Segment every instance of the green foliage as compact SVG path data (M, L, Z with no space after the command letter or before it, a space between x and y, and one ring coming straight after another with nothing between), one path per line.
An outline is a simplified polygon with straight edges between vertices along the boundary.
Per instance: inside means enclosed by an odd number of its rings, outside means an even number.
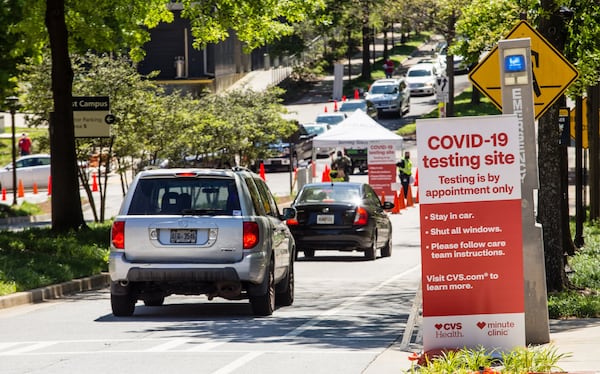
M551 345L549 346L534 346L517 348L509 352L502 354L502 359L503 367L502 372L519 374L521 373L525 374L531 372L551 372L554 370L562 371L557 363L562 359L570 357L571 353L558 353L557 348Z
M59 235L48 228L33 228L18 232L3 232L0 236L0 295L27 290L100 273L107 270L110 234L110 223L100 225L96 224L90 225L89 229Z
M228 92L220 95L206 93L200 98L177 91L167 93L153 81L138 73L133 62L126 56L98 55L89 53L72 57L74 74L73 91L76 96L109 96L111 111L117 119L111 130L115 140L113 151L122 162L127 158L131 160L145 160L168 159L175 165L181 163L185 155L203 156L219 154L220 158L233 164L234 157L239 154L243 165L249 166L250 162L266 152L266 146L275 139L289 136L295 129L292 123L282 119L285 109L281 102L282 89L274 88L261 93L248 90ZM23 66L23 79L31 87L24 99L24 103L29 112L37 114L31 125L40 126L47 120L53 107L50 97L50 67L49 58L45 58L42 63ZM79 141L79 159L86 160L97 144Z
M17 217L22 216L26 216L35 215L41 213L41 209L38 205L29 203L25 201L21 204L15 206L3 204L0 204L0 218Z
M526 374L532 372L541 372L548 373L562 371L558 365L560 360L570 357L571 353L558 353L557 348L552 345L540 346L519 347L507 352L500 352L501 360L495 359L496 353L487 351L484 347L469 349L465 348L458 350L451 350L443 352L438 356L431 358L427 357L424 365L418 368L418 372L424 374L432 374L449 373L456 374L487 373Z

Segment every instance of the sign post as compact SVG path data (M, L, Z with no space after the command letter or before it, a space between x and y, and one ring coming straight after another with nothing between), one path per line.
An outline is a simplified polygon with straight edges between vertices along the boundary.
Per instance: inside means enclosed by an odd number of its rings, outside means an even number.
M547 303L545 264L541 226L536 223L534 209L534 191L540 187L538 183L536 141L534 111L534 80L532 71L531 50L531 43L530 38L501 40L498 44L500 72L503 105L502 110L504 114L515 114L519 120L519 148L520 172L522 199L523 252L525 299L525 314L526 336L528 344L541 344L549 342L549 321Z
M575 81L579 73L571 63L548 41L525 21L520 21L509 33L506 37L507 40L525 38L531 38L532 87L534 94L535 119L539 118L565 91L571 83ZM499 69L499 46L495 46L490 52L469 74L469 78L474 85L489 98L502 111L503 104Z
M110 137L110 124L114 123L114 116L110 114L109 97L72 97L75 137Z

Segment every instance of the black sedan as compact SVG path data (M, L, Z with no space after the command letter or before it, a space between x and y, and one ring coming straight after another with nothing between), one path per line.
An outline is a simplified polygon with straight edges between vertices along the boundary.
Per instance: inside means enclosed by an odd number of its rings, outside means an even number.
M372 260L376 259L376 251L380 249L382 258L391 256L392 244L392 227L386 209L391 209L395 206L389 202L382 204L377 194L369 184L350 182L335 182L333 183L313 183L304 185L291 205L298 211L295 219L289 219L287 223L296 242L297 252L302 251L307 258L313 257L316 250L363 251L366 259Z

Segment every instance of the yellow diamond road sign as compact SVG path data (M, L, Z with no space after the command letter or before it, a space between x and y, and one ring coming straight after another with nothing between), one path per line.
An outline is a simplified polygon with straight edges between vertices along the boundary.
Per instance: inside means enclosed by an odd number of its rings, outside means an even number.
M534 112L536 120L559 98L573 81L578 77L578 73L574 66L551 44L525 21L520 21L506 37L506 39L531 38L531 57L532 65L534 102L535 108ZM500 68L498 47L496 45L489 54L473 69L469 75L471 82L493 102L498 108L502 109L502 97L500 77Z

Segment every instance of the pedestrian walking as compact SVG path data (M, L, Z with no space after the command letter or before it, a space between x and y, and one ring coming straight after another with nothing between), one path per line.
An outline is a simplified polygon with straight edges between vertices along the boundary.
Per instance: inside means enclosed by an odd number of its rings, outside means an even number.
M390 59L388 58L385 62L383 67L384 67L385 74L386 78L392 78L393 73L395 69L395 67L394 62Z

